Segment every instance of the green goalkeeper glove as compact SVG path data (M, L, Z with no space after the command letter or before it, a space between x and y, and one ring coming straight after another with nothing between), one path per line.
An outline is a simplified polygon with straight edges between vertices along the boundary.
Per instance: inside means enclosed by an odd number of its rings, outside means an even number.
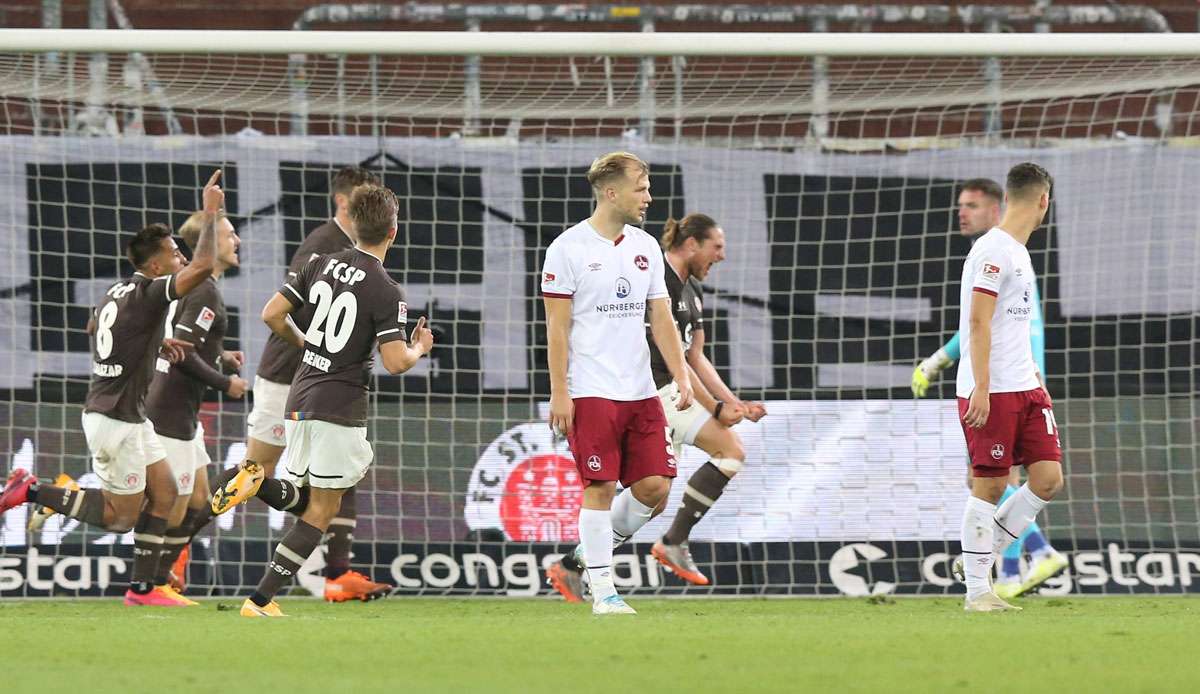
M920 398L925 396L932 381L936 379L944 369L954 364L953 360L947 355L943 349L939 349L932 355L918 364L912 375L911 388L914 397Z

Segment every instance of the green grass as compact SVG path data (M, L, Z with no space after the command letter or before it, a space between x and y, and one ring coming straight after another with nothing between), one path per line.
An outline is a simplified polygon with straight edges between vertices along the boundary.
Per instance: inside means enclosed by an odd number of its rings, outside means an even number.
M1200 670L1196 644L1200 599L1166 598L1027 599L1023 613L963 614L959 599L829 600L631 600L639 616L594 618L586 607L547 600L392 599L368 604L329 605L309 600L283 600L287 620L240 619L236 600L207 600L198 608L159 610L124 608L116 601L0 601L0 692L252 692L269 694L365 692L532 692L631 694L670 692L881 692L1196 691Z

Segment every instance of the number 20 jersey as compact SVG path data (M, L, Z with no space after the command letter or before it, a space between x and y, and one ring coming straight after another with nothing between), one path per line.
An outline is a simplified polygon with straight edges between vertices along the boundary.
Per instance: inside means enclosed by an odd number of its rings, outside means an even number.
M379 258L357 248L314 258L278 291L297 308L293 315L296 324L308 326L300 364L293 379L285 411L285 418L296 420L316 419L351 427L366 427L370 377L374 361L374 346L396 340L406 340L407 308L401 288L389 277Z
M117 420L136 423L145 421L145 398L154 373L154 366L163 335L165 316L170 302L176 299L173 275L152 279L138 272L126 280L110 286L97 308L92 339L92 374L85 402L85 411L99 413Z

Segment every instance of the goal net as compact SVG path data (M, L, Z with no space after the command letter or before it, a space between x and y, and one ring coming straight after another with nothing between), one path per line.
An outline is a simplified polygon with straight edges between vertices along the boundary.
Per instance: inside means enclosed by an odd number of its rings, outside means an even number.
M201 45L185 36L154 47L130 31L48 53L15 50L12 35L0 37L0 344L0 460L48 479L64 473L95 487L79 417L90 370L87 314L110 283L132 272L122 254L123 237L150 221L178 226L199 204L198 189L214 167L224 169L228 208L241 238L240 265L219 283L231 313L227 348L245 351L244 377L253 378L268 332L258 317L304 235L331 217L330 176L350 163L374 169L401 199L401 235L385 264L438 336L433 356L404 376L374 375L370 435L377 457L359 492L353 566L410 594L544 594L544 568L574 543L580 491L569 451L548 433L544 316L536 278L548 243L592 209L584 172L596 155L630 149L652 165L648 231L658 236L666 219L704 211L725 228L728 257L704 280L706 353L739 397L766 402L768 417L736 426L748 454L745 468L693 533L691 549L714 585L700 590L660 571L648 551L675 514L685 480L707 457L688 447L667 510L617 553L617 584L633 594L953 594L948 564L957 553L966 464L950 368L920 400L909 391L912 369L955 334L960 270L971 241L959 233L956 200L967 178L1002 179L1013 163L1036 160L1055 176L1052 211L1030 243L1045 318L1046 374L1062 435L1067 487L1040 518L1047 538L1072 561L1044 590L1059 593L1189 592L1200 586L1199 372L1200 246L1191 182L1200 166L1200 55L1145 55L1148 44L1077 36L1032 55L1023 36L973 37L974 47L934 34L885 55L902 38L883 35L568 36L396 35L292 34L271 43L210 32ZM117 595L129 577L132 538L98 533L56 516L31 535L22 507L0 517L0 596ZM236 594L254 585L290 519L253 501L220 518L193 544L190 592ZM201 415L215 469L236 464L244 453L249 403L211 393ZM319 593L323 548L306 563L297 585Z

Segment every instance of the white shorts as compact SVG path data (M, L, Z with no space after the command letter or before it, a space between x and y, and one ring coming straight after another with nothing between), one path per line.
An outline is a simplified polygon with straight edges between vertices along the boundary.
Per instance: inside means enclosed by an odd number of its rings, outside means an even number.
M287 456L286 472L298 485L334 489L345 489L353 486L364 476L373 458L373 450L367 439L367 429L363 427L347 427L320 420L285 420Z
M189 495L193 492L194 486L195 470L207 466L211 461L204 442L204 431L201 423L197 422L196 434L190 441L159 435L159 440L166 452L167 459L180 495Z
M673 381L659 389L658 394L664 410L670 432L671 443L673 447L676 458L681 456L683 444L694 445L696 436L711 416L695 399L687 409L681 411L676 409L675 404L678 400L678 388Z
M284 413L291 385L277 383L255 376L253 388L253 408L247 419L249 437L270 445L281 447L286 446L286 439L284 423Z
M151 464L166 458L166 453L157 436L150 421L134 423L117 420L96 412L85 412L82 416L82 424L86 440L92 456L92 469L99 478L103 489L117 495L134 495L144 491L146 483L146 468Z

